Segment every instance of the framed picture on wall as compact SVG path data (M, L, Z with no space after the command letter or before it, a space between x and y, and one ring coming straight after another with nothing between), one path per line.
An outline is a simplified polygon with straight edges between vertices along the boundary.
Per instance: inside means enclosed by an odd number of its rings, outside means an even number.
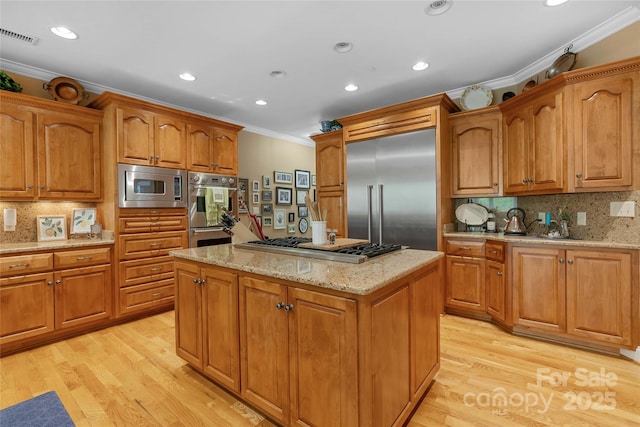
M274 219L273 228L276 229L285 229L286 227L286 213L285 209L275 209L274 214Z
M299 205L305 205L306 203L306 199L305 201L306 195L306 191L304 190L296 190L296 204Z
M292 184L293 182L293 177L292 173L288 172L274 171L274 183Z
M264 175L263 178L263 188L270 188L271 184L271 177L267 175Z
M272 191L270 190L263 190L262 193L262 200L266 202L267 201L271 201L272 199Z
M302 218L303 217L307 217L308 215L308 209L306 205L304 206L298 206L298 216Z
M288 222L292 223L293 222L295 221L295 213L293 212L289 212L288 215Z
M309 189L310 187L310 181L311 183L310 171L300 170L295 170L295 188Z
M262 204L262 215L272 215L273 213L273 204Z
M263 217L263 221L262 226L265 227L272 227L272 217Z
M252 184L252 191L254 192L258 192L260 188L259 185L259 181L253 181Z
M276 187L276 204L279 205L292 205L292 190L291 188L281 187Z

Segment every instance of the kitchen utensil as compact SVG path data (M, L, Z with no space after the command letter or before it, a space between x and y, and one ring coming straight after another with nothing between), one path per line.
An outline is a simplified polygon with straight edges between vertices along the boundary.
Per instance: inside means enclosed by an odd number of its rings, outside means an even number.
M487 220L488 216L488 212L486 208L478 204L472 203L467 203L461 205L457 208L455 212L457 220L469 226L478 226L484 224Z
M565 49L564 54L559 57L545 73L545 78L550 79L563 72L571 70L574 66L577 60L577 54L569 51L574 46L571 45Z
M511 208L507 213L507 219L504 220L508 223L507 224L504 230L504 234L509 235L526 235L528 228L533 224L539 221L539 219L536 219L529 224L525 225L526 214L524 210L520 208ZM517 215L519 213L521 217Z

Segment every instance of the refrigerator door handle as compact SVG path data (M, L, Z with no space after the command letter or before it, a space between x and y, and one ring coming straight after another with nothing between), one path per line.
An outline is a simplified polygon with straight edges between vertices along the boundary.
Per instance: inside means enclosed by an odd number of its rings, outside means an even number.
M379 240L379 244L382 245L383 243L383 186L382 184L378 184L378 207L379 221L378 228Z
M371 242L372 220L372 197L373 185L368 185L367 188L367 219L368 237L368 241Z

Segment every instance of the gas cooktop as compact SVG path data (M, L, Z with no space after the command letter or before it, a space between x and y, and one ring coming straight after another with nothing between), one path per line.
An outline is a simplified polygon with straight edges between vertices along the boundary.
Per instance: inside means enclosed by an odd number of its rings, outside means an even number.
M234 245L239 248L261 250L272 252L295 255L327 260L352 263L361 263L371 258L402 249L402 245L392 244L387 244L369 243L351 247L330 251L322 249L308 248L300 248L299 245L303 243L310 243L313 239L301 237L288 237L284 238L278 238L252 241L245 243Z

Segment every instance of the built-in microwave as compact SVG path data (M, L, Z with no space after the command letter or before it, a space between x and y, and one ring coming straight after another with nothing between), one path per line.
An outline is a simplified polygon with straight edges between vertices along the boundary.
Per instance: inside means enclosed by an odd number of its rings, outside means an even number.
M186 181L186 171L182 170L156 167L118 164L118 185L119 189L118 204L120 208L130 208L187 207L187 198L185 193Z

